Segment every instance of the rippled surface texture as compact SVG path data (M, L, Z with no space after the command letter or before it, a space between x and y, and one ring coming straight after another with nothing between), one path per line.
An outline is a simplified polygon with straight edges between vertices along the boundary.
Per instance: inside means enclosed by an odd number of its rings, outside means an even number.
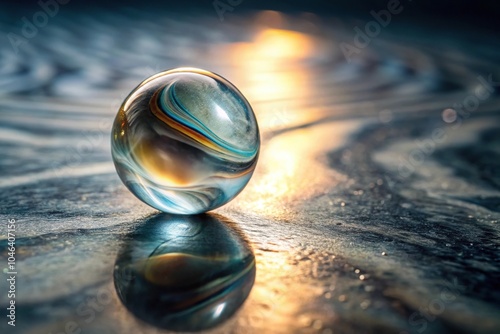
M223 78L210 72L197 69L181 68L156 74L142 83L127 97L119 111L112 128L112 154L118 174L124 183L136 196L149 205L162 211L177 214L196 214L214 209L233 199L248 182L256 166L260 144L259 131L252 109L244 97L233 85Z
M157 298L165 285L178 284L185 273L169 278L161 274L179 261L197 273L195 287L210 281L200 268L242 252L249 252L242 242L247 239L255 257L255 282L245 302L235 311L251 281L251 267L229 261L216 277L242 277L241 285L228 283L227 295L211 289L209 296L235 298L231 317L206 333L500 333L500 172L500 45L497 35L462 27L414 25L397 17L347 60L341 47L343 42L354 46L355 28L365 23L340 16L305 13L247 12L237 6L221 20L209 1L198 13L130 10L75 10L70 2L14 54L10 41L0 44L0 212L2 221L17 219L17 325L14 330L1 320L0 333L59 333L81 328L82 333L169 333L147 301ZM121 182L113 165L109 136L117 109L138 83L163 70L183 66L204 68L228 78L250 101L259 125L262 140L258 166L244 191L232 201L214 211L216 220L198 235L200 248L184 249L183 239L169 243L171 231L180 222L168 222L158 211L136 199ZM136 265L137 283L119 297L122 279L116 276L124 262ZM2 31L20 33L21 17L34 14L3 12ZM216 242L207 232L218 230L227 238L221 253L207 253L204 247ZM0 224L0 263L7 263L6 224ZM0 281L0 309L5 310L7 283L4 275ZM170 261L168 254L176 251L186 254ZM144 299L127 300L141 289ZM186 299L187 318L194 300ZM188 220L186 228L199 226ZM405 12L413 9L405 2Z

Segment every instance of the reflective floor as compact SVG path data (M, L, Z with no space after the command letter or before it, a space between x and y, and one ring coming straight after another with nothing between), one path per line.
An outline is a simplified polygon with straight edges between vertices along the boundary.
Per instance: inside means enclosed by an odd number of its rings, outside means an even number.
M0 326L1 333L158 333L193 330L222 333L499 333L500 329L500 76L498 36L431 29L418 29L395 22L361 44L353 29L364 22L306 13L287 14L273 11L239 12L236 7L221 19L215 10L193 14L129 10L105 11L67 11L55 16L33 36L19 43L4 43L0 49L0 214L3 222L16 219L16 260L17 267L16 328L7 325L4 316ZM262 146L257 170L245 190L231 203L204 216L182 217L163 215L136 199L118 179L110 155L110 127L121 102L136 85L154 73L181 65L208 69L232 81L251 102L261 128ZM7 225L0 225L1 264L7 263ZM8 281L0 279L0 309L7 308ZM5 23L1 29L21 35L19 27Z

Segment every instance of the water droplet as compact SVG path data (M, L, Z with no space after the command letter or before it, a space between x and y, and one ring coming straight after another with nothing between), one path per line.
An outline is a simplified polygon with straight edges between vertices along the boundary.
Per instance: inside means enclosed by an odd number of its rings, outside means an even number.
M454 109L448 108L442 111L442 118L444 122L449 123L453 123L457 118L457 113Z
M313 328L317 330L321 329L323 326L323 324L321 320L315 320L312 324L312 328Z
M347 296L345 295L340 295L338 298L339 302L343 302L347 301Z
M381 123L387 123L391 122L393 118L393 114L392 113L389 109L386 109L379 112L379 119Z
M364 287L365 291L367 292L371 292L375 290L375 287L370 285L368 285Z
M114 273L115 287L122 302L135 315L142 320L161 328L176 331L195 331L211 328L221 323L233 315L246 299L253 285L255 277L255 258L242 233L235 224L217 215L175 216L160 214L143 223L130 237L130 242L125 245L118 255Z
M304 327L309 327L311 324L311 320L308 316L304 315L300 315L298 319L299 324L303 326Z
M360 307L363 309L367 309L370 305L371 304L370 300L365 300L361 302Z
M381 255L383 256L387 256L387 253L386 252L382 252Z
M341 202L340 206L341 204L341 207L345 207L346 203L345 205L345 202Z
M325 299L331 299L332 295L330 292L328 292L324 294Z

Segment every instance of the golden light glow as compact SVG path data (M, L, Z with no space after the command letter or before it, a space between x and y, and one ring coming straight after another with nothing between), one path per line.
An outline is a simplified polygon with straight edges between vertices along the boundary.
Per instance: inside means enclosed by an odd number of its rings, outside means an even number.
M296 32L274 29L266 29L256 35L254 41L250 43L237 43L231 46L230 52L233 61L239 65L239 76L244 79L244 91L252 101L294 100L308 93L308 72L296 62L307 57L313 50L313 42L310 36Z
M188 286L198 281L200 277L211 268L218 266L227 262L229 257L212 258L208 259L198 256L180 253L169 253L148 258L145 264L144 272L147 280L157 285L164 286L170 286L179 287Z
M195 168L198 165L193 165L181 156L173 157L167 154L163 154L161 150L155 148L154 143L146 140L143 140L133 147L133 151L132 153L136 160L142 165L145 170L149 171L150 176L155 178L160 182L167 185L178 186L187 186L199 179L203 171L200 171ZM186 166L190 166L190 168L186 168Z
M254 43L256 47L255 52L262 57L282 58L297 59L302 59L310 56L314 50L313 39L309 36L298 32L276 29L266 29L257 36Z
M297 271L297 266L290 265L289 252L266 252L265 255L256 253L257 261L258 273L254 287L241 313L240 319L244 327L252 326L258 332L289 333L296 332L293 330L298 325L301 327L308 327L310 321L307 316L303 316L303 306L308 303L313 303L315 299L322 295L323 289L313 285L299 282L295 278L301 276ZM291 285L295 286L293 292L288 288ZM294 322L289 320L294 318Z
M257 27L250 41L230 44L222 50L234 65L233 77L238 78L237 84L253 106L264 140L259 163L254 177L249 186L250 190L241 194L238 203L247 210L251 210L272 216L284 215L286 211L285 202L289 205L296 199L314 195L312 189L325 189L335 183L338 175L334 175L317 161L315 143L321 142L333 147L341 143L341 137L331 131L331 127L322 131L296 130L290 133L284 133L267 141L266 134L279 129L283 129L317 120L321 115L320 111L310 107L309 102L313 95L315 79L308 63L321 50L322 44L318 37L305 32L288 30L288 16L277 12L265 11L256 15ZM304 18L303 27L308 22ZM346 132L339 130L339 135Z
M310 94L311 81L310 74L303 61L313 55L317 46L316 37L300 32L283 29L286 24L286 17L282 14L270 11L265 11L257 16L257 21L261 20L269 22L268 27L257 30L250 42L232 43L223 52L230 57L231 62L235 64L235 77L240 78L238 85L253 105L261 130L278 128L302 121L310 115L302 112L300 104L305 102ZM258 107L266 104L265 108ZM283 101L287 101L285 106Z
M321 161L324 150L329 151L334 149L341 145L347 137L359 124L355 121L333 124L318 125L311 129L296 130L289 133L285 133L273 138L265 144L260 157L262 164L258 165L255 176L248 186L249 190L242 193L237 203L246 209L270 216L276 217L288 215L286 207L292 205L296 201L300 201L326 191L340 182L345 180L345 176L325 167L326 161Z

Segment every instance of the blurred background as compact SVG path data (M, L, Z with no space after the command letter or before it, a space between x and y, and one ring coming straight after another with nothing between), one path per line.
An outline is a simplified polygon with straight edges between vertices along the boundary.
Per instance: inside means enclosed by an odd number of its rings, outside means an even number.
M181 1L112 1L42 0L0 4L0 212L0 268L4 269L0 283L1 333L159 333L199 331L211 333L500 333L500 122L500 6L494 1L326 1L253 1L249 0ZM252 104L261 130L262 146L258 168L245 190L231 203L206 215L187 217L163 215L139 201L126 189L116 174L110 154L110 127L123 100L141 81L158 72L180 66L199 67L220 74L236 85ZM8 293L12 289L8 234L15 233L15 298ZM15 327L9 323L11 301L15 300Z

